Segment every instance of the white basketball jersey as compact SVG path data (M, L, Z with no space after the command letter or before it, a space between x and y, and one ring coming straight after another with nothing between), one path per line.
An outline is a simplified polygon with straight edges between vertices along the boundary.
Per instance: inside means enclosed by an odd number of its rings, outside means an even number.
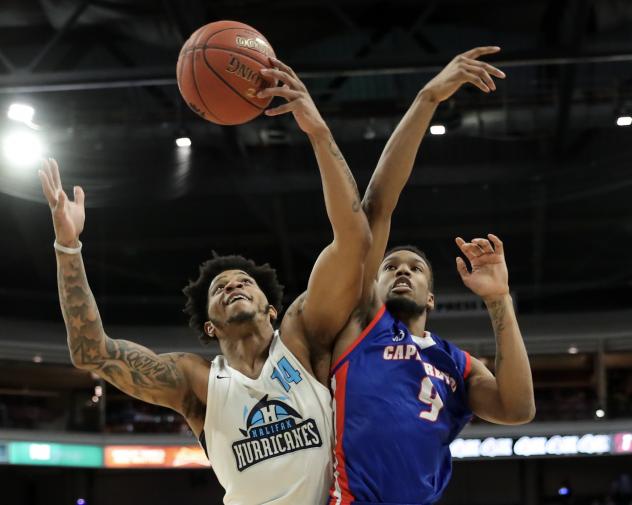
M205 445L209 459L219 481L226 491L224 503L228 505L257 505L261 504L288 505L320 505L325 504L332 477L331 463L332 453L333 425L331 398L329 390L308 373L281 340L279 333L275 332L266 361L258 379L251 379L229 366L222 355L215 357L210 370L206 414L201 442Z

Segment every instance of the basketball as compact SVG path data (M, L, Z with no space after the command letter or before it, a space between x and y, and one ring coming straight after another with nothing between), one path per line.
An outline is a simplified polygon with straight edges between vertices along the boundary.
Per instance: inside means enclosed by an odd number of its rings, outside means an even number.
M271 101L272 97L261 99L256 96L258 91L273 84L273 80L266 80L260 73L261 68L270 67L268 57L276 57L272 47L263 35L248 25L234 21L219 21L205 25L194 32L182 47L179 56L176 70L179 90L189 107L204 119L220 125L234 125L248 122L262 113Z

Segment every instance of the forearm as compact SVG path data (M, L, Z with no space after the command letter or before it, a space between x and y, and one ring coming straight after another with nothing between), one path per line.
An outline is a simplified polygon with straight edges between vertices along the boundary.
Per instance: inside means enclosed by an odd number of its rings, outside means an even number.
M520 421L525 422L533 418L535 410L532 376L528 357L515 313L511 297L509 294L503 296L485 300L490 316L496 339L496 357L495 374L499 399L508 421Z
M323 188L326 210L334 232L335 237L341 234L346 236L350 233L361 235L368 233L365 216L360 210L360 199L356 183L350 170L343 156L328 129L324 128L316 134L309 135L319 167Z
M81 254L68 254L56 252L57 263L58 285L60 304L67 331L68 346L73 364L78 367L95 369L99 366L107 338L103 329L96 302L88 284Z
M363 205L370 221L375 214L390 216L394 210L400 194L409 178L422 140L439 103L431 94L422 90L418 94L389 139L382 153L363 200Z

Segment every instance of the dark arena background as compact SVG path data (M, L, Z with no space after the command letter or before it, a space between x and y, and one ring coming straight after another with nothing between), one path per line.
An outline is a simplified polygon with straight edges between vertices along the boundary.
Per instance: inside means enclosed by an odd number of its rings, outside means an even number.
M309 142L290 117L260 117L242 126L222 127L204 121L187 108L176 87L175 67L181 45L198 26L222 19L240 20L257 28L304 81L332 131L363 192L385 143L418 90L457 54L478 45L499 45L503 51L489 60L508 75L489 96L468 85L440 107L428 133L393 219L391 243L416 243L433 261L438 305L428 327L494 366L495 339L484 305L464 287L456 271L454 236L470 239L492 232L504 239L513 297L533 369L537 412L533 423L502 428L474 419L453 444L454 476L440 503L447 505L629 505L632 497L632 2L625 0L391 0L213 0L2 0L0 7L0 238L0 501L3 505L220 504L223 493L191 433L178 414L133 400L91 374L71 367L57 295L53 229L37 175L39 156L57 158L66 190L79 183L86 191L87 210L83 258L109 336L137 341L158 352L189 351L213 358L218 345L202 347L187 326L181 290L211 252L240 254L276 266L290 302L304 289L314 259L331 238L318 170Z

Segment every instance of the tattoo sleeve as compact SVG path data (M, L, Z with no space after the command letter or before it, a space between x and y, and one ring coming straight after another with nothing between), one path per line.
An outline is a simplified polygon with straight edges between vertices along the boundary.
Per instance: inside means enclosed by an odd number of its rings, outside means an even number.
M123 391L139 399L180 410L182 406L182 392L186 382L185 377L177 365L177 359L183 356L179 354L157 355L143 346L124 340L111 339L105 334L95 300L88 284L83 263L80 255L57 254L58 268L58 284L60 303L67 330L68 344L73 364L79 368L91 370Z

